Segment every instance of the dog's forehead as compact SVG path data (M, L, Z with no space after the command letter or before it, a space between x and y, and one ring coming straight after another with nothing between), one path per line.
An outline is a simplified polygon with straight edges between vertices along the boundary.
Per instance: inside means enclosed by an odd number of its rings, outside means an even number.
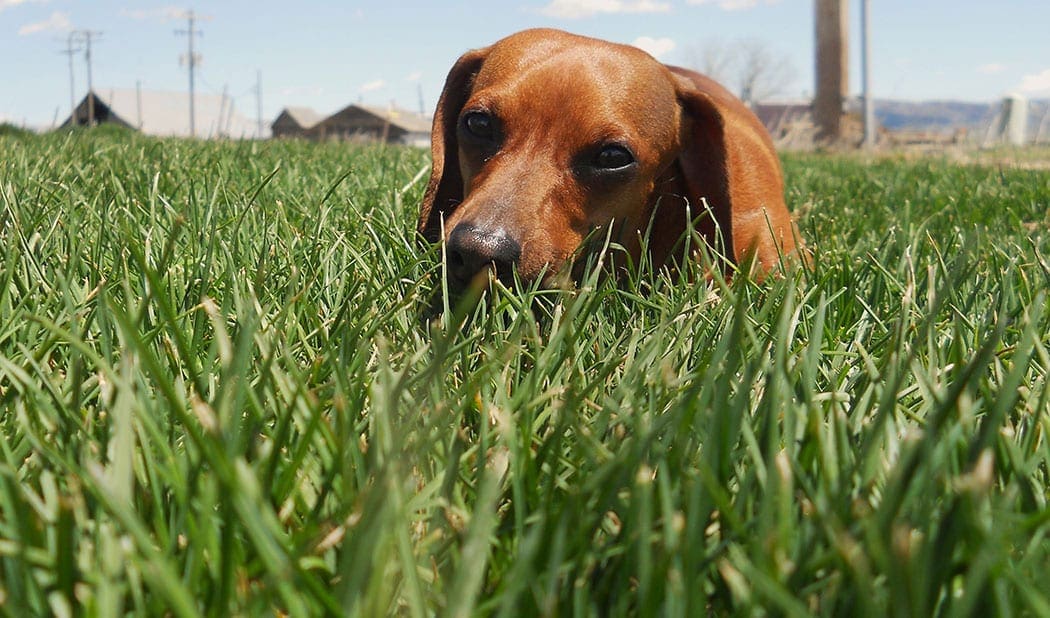
M470 101L516 118L530 118L555 125L567 124L576 127L572 134L584 140L600 138L599 134L621 132L645 139L667 140L676 123L679 112L674 84L667 69L646 53L636 48L560 33L548 37L542 32L538 35L504 39L492 47L474 79Z
M489 88L512 90L546 85L551 91L577 84L589 82L606 89L622 91L636 95L658 91L670 87L665 68L643 51L634 47L553 31L527 31L502 40L492 46L474 81L475 90Z

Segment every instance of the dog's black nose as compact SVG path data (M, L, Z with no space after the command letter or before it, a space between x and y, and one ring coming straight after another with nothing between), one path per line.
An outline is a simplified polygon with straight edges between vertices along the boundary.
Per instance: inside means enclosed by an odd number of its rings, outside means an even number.
M460 285L465 285L478 273L488 267L494 268L497 277L505 283L511 283L513 268L521 256L521 247L515 240L507 236L503 230L486 230L464 222L454 228L448 238L446 250L448 267L450 278Z

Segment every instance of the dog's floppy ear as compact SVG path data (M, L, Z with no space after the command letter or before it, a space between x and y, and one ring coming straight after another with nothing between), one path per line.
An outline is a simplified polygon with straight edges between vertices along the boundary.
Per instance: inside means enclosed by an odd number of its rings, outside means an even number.
M726 255L733 258L732 235L732 210L725 120L712 96L702 90L688 77L675 73L677 94L682 111L681 148L678 158L678 165L682 175L688 199L697 228L713 239L715 235L719 235ZM709 214L703 207L704 202L710 210Z
M469 51L461 56L449 72L434 115L431 138L432 168L430 177L421 206L417 229L426 240L433 242L440 240L442 218L447 216L463 199L463 180L459 165L459 151L457 137L457 126L459 114L469 95L473 80L487 55L488 48Z

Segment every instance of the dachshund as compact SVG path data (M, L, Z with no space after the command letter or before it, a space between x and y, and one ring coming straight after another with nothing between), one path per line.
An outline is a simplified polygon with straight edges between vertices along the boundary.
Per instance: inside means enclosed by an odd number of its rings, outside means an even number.
M645 250L654 266L672 266L690 253L680 250L690 229L725 258L727 273L745 268L759 278L777 268L783 258L796 255L797 232L784 201L782 172L771 138L757 117L737 98L712 79L689 70L661 64L641 49L550 29L532 29L513 34L488 47L466 52L450 70L433 119L431 173L420 209L418 232L430 243L444 242L449 289L461 290L489 272L505 282L518 281L554 288L595 231L615 229L615 238L636 265Z

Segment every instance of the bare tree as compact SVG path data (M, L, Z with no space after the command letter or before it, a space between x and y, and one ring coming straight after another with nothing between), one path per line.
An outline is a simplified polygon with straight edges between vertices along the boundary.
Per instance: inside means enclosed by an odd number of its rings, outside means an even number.
M739 44L740 52L738 57L737 80L738 94L745 103L750 104L768 99L786 92L796 78L796 72L787 57L777 55L768 48L764 42L751 40Z
M692 68L721 83L729 83L734 73L733 66L735 62L733 47L718 39L709 41L702 46L695 47L687 53L686 64Z
M797 77L797 72L788 58L773 52L765 42L753 39L745 39L726 44L720 41L713 41L692 51L686 59L690 66L733 89L744 102L750 105L786 93Z

